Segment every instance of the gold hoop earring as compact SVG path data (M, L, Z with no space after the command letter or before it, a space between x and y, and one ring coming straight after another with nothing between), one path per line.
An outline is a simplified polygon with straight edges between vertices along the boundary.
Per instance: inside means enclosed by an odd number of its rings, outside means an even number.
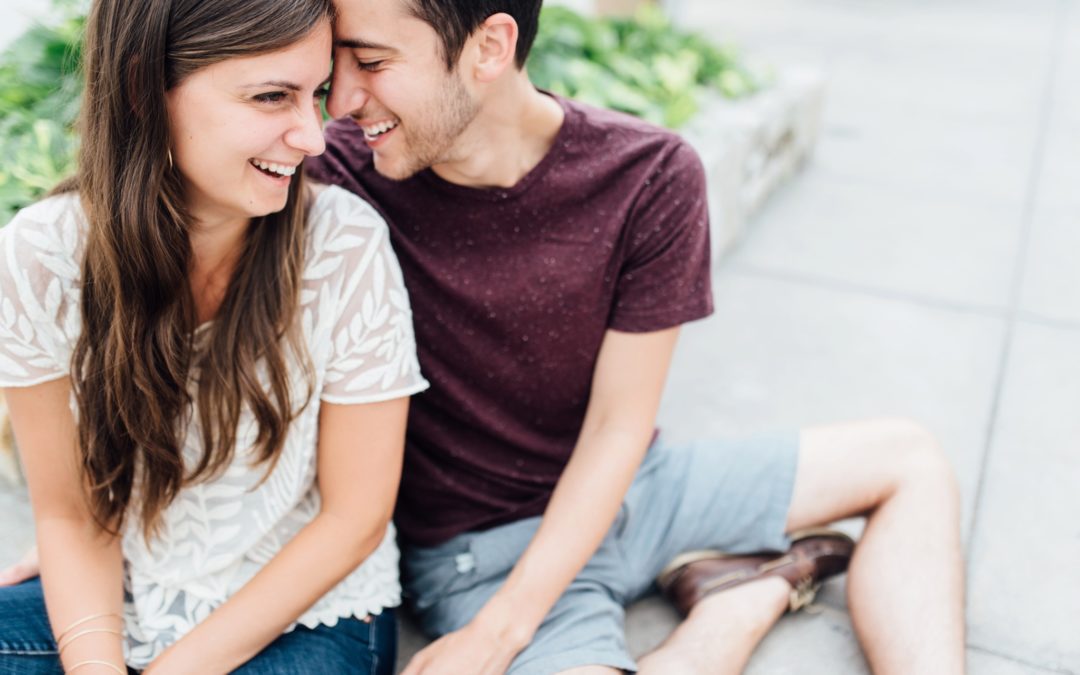
M171 152L171 148L167 150L167 157L169 168L170 170L174 169L174 162L173 157Z

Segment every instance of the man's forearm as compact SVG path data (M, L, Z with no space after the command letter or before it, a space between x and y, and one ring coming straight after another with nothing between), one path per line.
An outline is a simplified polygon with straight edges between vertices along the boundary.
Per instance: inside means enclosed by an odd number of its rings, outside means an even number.
M597 429L595 433L583 433L569 463L558 483L535 536L501 588L485 610L492 615L524 626L530 636L565 590L595 552L613 523L647 449L652 432L651 424L648 429Z

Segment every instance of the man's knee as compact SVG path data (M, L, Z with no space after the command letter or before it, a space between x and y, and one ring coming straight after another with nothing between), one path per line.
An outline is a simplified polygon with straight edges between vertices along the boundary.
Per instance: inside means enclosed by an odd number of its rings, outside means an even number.
M953 466L945 454L936 436L922 424L906 418L888 418L881 421L886 458L881 458L892 467L894 490L918 490L924 492L931 492L958 504L959 500L959 490Z

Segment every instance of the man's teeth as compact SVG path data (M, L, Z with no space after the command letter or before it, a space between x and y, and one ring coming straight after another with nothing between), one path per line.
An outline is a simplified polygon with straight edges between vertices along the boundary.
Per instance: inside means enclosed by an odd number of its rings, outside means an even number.
M367 137L372 138L379 136L395 128L399 124L395 121L387 121L374 125L362 127L364 132Z
M291 176L295 174L297 166L293 166L281 165L273 163L269 163L259 160L251 160L251 163L257 167L270 172L276 173L282 176Z

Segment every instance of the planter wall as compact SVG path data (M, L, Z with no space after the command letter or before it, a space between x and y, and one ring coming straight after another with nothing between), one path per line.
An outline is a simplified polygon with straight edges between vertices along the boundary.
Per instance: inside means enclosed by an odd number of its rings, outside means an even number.
M825 79L819 72L807 69L791 69L781 73L773 85L750 97L730 102L717 94L681 132L701 155L706 169L710 207L711 233L714 260L722 257L745 231L749 217L759 209L769 195L811 156L819 134L825 95Z

